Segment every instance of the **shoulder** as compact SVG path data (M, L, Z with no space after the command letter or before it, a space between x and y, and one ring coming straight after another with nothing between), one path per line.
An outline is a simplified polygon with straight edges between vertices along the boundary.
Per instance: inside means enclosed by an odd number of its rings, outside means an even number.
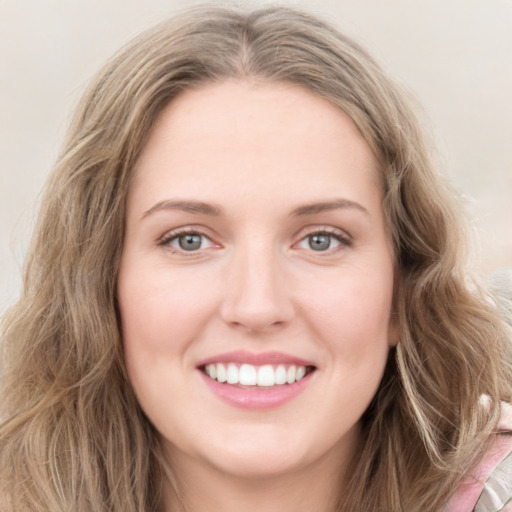
M444 512L512 512L512 407L507 404L503 404L502 416L499 426L503 433L497 434L489 450L477 468L463 483Z

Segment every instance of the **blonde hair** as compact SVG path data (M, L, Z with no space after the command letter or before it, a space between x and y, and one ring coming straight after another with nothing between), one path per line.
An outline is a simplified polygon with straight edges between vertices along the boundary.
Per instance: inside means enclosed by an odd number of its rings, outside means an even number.
M0 509L4 511L154 511L158 508L165 469L156 432L139 408L125 370L116 301L116 279L123 240L125 201L134 166L158 113L184 89L230 78L293 82L329 100L352 118L381 163L385 210L396 261L395 312L402 332L396 350L392 350L380 389L362 419L366 439L351 468L352 477L339 505L339 511L416 511L441 509L466 472L478 461L496 427L501 400L511 401L512 356L505 328L486 299L464 280L462 246L464 238L450 192L433 169L429 148L404 93L361 47L322 21L306 13L283 7L270 7L251 12L218 7L203 7L190 10L141 35L107 63L92 83L78 107L62 153L48 183L26 267L22 297L4 318L2 339L0 455ZM481 395L489 397L487 407L478 406Z

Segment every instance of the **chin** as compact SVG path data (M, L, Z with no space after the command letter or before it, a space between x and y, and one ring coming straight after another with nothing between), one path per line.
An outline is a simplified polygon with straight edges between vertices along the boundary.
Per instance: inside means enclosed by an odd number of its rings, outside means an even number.
M204 456L210 458L210 463L223 472L246 478L264 479L283 474L298 471L301 467L309 465L315 458L315 449L299 436L290 434L289 428L284 431L266 428L260 429L252 428L242 434L233 432L217 440L216 446L212 443L204 453Z
M281 475L294 473L299 470L303 465L307 465L306 461L299 460L295 457L291 458L284 453L256 451L251 453L244 452L234 456L225 457L220 461L214 460L218 470L225 474L229 474L239 478L251 480L266 480Z

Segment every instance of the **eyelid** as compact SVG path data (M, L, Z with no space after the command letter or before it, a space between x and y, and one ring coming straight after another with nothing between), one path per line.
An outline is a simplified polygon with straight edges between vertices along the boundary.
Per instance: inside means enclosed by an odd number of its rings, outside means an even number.
M217 243L207 229L195 225L175 228L165 232L162 236L157 239L156 244L172 252L187 256L193 256L207 249L214 247L218 248L222 246ZM296 249L298 244L302 243L307 237L319 234L332 236L338 240L342 248L350 247L353 243L353 239L351 235L344 230L332 226L324 225L316 225L314 226L308 226L304 228L294 237L297 241L291 246ZM213 246L192 251L187 251L171 246L170 242L176 238L190 234L196 234L205 237ZM315 252L319 255L326 254L331 254L341 249L337 247L323 251ZM314 252L311 248L311 252Z
M214 241L211 235L206 232L206 230L198 226L185 226L177 228L168 231L158 238L156 242L158 246L160 246L173 253L179 253L180 255L191 256L195 255L211 247L200 249L193 251L186 251L170 245L170 242L181 236L192 234L203 236L212 244L212 247L220 247L220 245Z
M344 230L332 226L322 225L318 225L316 226L310 226L300 231L297 236L298 241L293 244L294 247L303 242L308 237L319 234L323 234L332 236L338 240L342 247L350 247L353 243L353 237ZM338 250L335 248L333 249L329 249L325 251L318 251L317 255L325 254L329 254Z

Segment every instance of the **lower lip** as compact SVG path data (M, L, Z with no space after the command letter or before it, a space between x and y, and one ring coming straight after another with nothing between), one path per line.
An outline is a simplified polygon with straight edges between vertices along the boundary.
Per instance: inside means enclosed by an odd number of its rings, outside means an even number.
M305 390L314 372L310 373L295 383L282 385L266 389L258 388L244 388L219 382L209 377L199 370L204 381L211 391L219 398L226 403L237 408L257 410L275 408L283 405L296 397Z

